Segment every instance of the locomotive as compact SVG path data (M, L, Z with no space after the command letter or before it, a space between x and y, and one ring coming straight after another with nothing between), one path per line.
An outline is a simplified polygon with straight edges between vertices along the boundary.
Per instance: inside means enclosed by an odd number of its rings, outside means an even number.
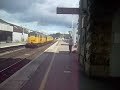
M28 34L28 39L26 44L25 47L30 48L32 48L39 47L39 46L47 44L53 41L55 39L51 36L45 35L41 33L36 31L33 31Z

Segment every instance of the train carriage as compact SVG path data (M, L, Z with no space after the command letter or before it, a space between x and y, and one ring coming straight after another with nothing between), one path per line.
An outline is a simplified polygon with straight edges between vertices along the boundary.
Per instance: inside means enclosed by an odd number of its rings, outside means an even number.
M26 47L33 48L38 47L45 44L50 43L52 40L53 42L53 37L51 36L47 36L39 32L33 31L34 32L30 32L28 35L28 43L27 41Z

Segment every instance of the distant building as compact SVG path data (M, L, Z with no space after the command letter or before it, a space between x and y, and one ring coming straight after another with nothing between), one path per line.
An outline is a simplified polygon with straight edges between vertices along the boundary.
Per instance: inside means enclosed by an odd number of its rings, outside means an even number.
M30 30L29 30L26 28L12 24L5 21L1 19L0 20L0 43L5 43L18 42L26 42L28 37L28 34Z
M9 43L7 42L12 42L12 36L13 30L13 26L10 25L4 21L0 19L0 43L7 43L5 42Z
M13 28L13 42L23 42L27 41L29 31L28 30L28 29L18 26L14 25Z

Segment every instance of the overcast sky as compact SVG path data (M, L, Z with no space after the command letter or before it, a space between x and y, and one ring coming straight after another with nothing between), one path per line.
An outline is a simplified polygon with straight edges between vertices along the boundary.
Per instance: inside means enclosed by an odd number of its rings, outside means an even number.
M56 14L56 7L79 7L79 0L0 0L0 18L9 22L17 25L26 27L30 29L37 30L42 31L40 32L53 33L60 32L64 33L69 32L67 31L72 29L68 28L71 26L72 19L72 17L74 21L74 25L77 26L76 24L78 23L78 15L66 15Z

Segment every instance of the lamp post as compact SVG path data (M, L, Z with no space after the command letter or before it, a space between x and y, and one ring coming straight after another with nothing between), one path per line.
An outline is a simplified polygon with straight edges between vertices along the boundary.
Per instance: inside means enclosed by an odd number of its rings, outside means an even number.
M25 25L23 26L22 27L22 41L25 41L24 37L25 39L25 37L24 33L25 35L24 31L25 33L25 27L27 25Z

